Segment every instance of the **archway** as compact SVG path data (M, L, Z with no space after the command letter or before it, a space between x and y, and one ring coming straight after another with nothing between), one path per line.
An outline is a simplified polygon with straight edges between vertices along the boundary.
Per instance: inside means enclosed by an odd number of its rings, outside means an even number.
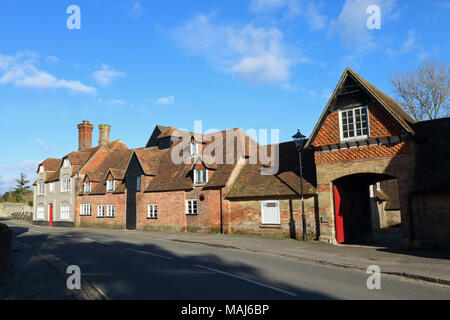
M393 231L397 231L398 237L389 235L385 231L380 238L381 228L385 226L385 210L379 211L378 203L389 199L388 195L385 200L379 195L384 193L382 190L374 191L374 185L383 181L396 181L396 177L383 174L371 173L360 173L339 178L333 182L333 190L336 236L337 243L366 243L383 242L383 244L393 244L398 241L401 241L401 228ZM400 211L398 212L399 226L401 222ZM398 196L398 192L395 192L395 196ZM395 189L397 187L395 182Z

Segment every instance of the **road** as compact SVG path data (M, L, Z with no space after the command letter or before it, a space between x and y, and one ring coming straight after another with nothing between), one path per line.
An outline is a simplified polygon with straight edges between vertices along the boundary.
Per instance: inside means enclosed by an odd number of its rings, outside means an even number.
M29 225L11 225L15 239L32 247L49 253L59 258L69 265L78 265L84 275L109 299L219 299L226 300L255 299L259 300L272 299L428 299L450 299L450 287L401 278L395 276L381 275L381 290L369 290L366 285L368 274L359 270L341 268L306 262L267 254L204 246L200 244L151 238L151 233L122 230L106 230L52 228Z

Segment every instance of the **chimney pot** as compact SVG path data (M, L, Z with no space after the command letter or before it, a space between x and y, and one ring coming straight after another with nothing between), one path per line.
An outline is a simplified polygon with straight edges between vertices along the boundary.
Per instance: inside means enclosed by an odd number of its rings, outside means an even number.
M93 124L90 124L88 120L83 120L82 123L77 125L78 128L79 146L78 150L80 151L91 148L92 144L92 136Z
M105 145L109 143L111 125L104 124L100 124L99 127L99 145Z

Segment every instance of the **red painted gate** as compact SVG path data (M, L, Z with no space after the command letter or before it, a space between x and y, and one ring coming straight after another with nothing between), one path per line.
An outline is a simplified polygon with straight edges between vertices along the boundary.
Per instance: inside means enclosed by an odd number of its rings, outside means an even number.
M333 189L334 197L335 220L336 230L336 239L338 243L342 243L345 241L344 236L344 207L343 203L344 191L343 193L344 188L342 183L334 183Z

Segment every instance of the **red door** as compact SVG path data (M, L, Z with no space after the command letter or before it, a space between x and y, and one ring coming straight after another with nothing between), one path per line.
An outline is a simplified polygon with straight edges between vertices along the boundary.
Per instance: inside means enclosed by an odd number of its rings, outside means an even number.
M343 185L339 183L334 183L333 189L334 195L334 203L335 215L336 235L336 239L338 243L343 243L345 239L344 238L344 207L342 201L344 195L343 194Z
M52 226L53 218L53 207L51 204L49 207L49 226Z

